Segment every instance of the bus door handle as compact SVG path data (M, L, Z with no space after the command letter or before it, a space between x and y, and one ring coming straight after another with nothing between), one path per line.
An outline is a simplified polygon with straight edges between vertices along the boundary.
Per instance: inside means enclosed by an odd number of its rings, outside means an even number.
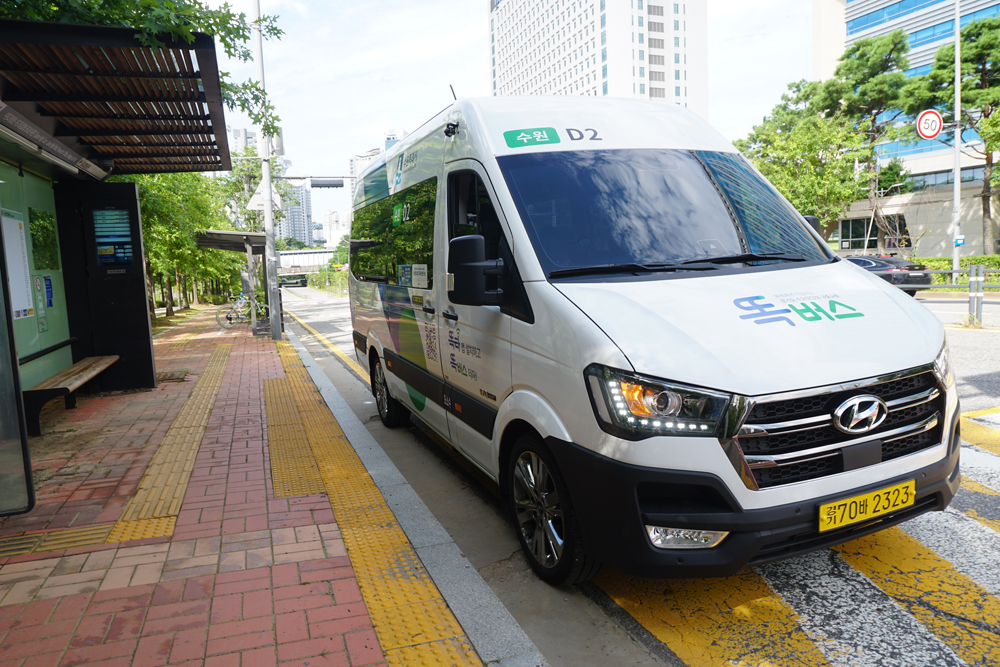
M436 312L434 307L425 305L422 309L424 313L433 314Z
M447 310L442 312L442 316L447 319L458 322L459 318L458 314Z

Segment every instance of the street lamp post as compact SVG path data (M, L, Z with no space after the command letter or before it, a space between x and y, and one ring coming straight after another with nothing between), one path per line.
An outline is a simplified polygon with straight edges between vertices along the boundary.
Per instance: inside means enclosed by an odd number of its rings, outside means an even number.
M274 230L271 169L270 160L270 139L264 135L262 126L260 146L262 151L262 169L261 192L263 197L265 244L265 288L268 294L269 316L272 339L276 341L282 341L280 297L277 278L277 259ZM254 29L256 40L256 55L259 82L262 90L265 90L265 82L262 52L262 36L259 25L260 15L260 0L254 0L255 20Z

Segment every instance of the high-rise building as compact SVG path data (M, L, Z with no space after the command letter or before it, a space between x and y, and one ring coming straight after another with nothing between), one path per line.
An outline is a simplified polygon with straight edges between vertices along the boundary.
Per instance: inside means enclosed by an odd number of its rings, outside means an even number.
M385 150L387 151L394 145L406 137L408 133L402 129L395 129L393 130L387 130L385 138Z
M323 225L327 248L335 248L340 242L344 235L348 235L350 231L349 217L340 215L337 211L329 210L323 214Z
M885 190L882 207L884 214L901 220L920 256L951 256L953 231L951 221L954 155L950 137L943 135L938 139L887 142L877 149L883 165L893 158L899 158L910 174L907 184L910 193L899 195L890 189L896 184L879 183L880 190ZM885 35L900 29L907 33L910 47L906 75L910 77L930 73L937 49L955 40L955 0L841 0L813 0L814 21L817 15L825 16L825 29L834 35L845 35L844 49L862 38ZM961 215L959 232L966 237L961 254L980 254L984 253L981 193L983 182L983 159L967 148L961 156ZM841 224L840 245L845 252L872 249L871 212L866 200L854 204ZM960 28L979 19L1000 16L1000 3L996 0L960 0ZM820 48L814 23L814 72L833 74L828 48ZM981 149L981 140L973 130L967 130L962 134L965 144ZM993 197L993 226L996 239L997 198ZM900 122L912 122L912 119L900 118ZM859 236L858 229L868 230Z
M284 217L278 224L278 236L286 238L295 238L309 246L313 246L313 231L311 197L311 189L308 183L297 186L293 186L293 190L299 203L288 205Z
M493 95L552 95L557 94L624 97L656 100L688 107L707 120L709 115L707 52L707 0L672 2L640 0L490 0L491 91Z

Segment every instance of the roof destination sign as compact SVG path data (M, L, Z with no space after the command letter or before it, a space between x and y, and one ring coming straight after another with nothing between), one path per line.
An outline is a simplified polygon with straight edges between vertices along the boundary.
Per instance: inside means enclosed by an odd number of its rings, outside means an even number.
M916 130L919 136L926 140L936 139L941 132L943 127L943 120L941 115L936 109L929 109L921 112L917 117L916 122Z

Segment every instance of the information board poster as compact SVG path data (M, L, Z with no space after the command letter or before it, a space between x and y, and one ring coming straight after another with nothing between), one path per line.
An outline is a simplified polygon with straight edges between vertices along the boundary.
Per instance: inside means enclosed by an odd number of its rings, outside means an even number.
M25 224L23 217L19 212L0 208L0 221L4 239L6 265L9 278L11 305L14 320L34 316L32 283L28 261Z

